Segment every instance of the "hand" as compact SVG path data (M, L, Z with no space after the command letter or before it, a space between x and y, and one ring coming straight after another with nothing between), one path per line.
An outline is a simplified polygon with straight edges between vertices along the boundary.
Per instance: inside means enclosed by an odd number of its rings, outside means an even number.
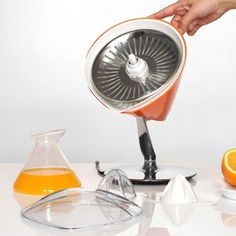
M162 19L162 18L170 16L174 16L171 22L174 27L178 29L180 33L184 34L186 31L190 35L194 35L199 28L212 22L220 18L224 13L233 8L236 8L236 0L180 0L175 3L150 16L150 18Z

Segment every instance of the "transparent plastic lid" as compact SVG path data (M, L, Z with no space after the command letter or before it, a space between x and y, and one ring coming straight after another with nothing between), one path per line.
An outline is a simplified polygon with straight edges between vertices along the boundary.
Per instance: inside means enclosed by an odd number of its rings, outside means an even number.
M66 189L49 195L43 198L34 204L24 209L21 214L23 218L28 221L42 224L48 226L61 229L68 230L91 229L105 227L131 221L142 213L142 209L137 205L127 199L113 193L102 190L93 190L78 188L73 189Z
M68 230L89 229L109 227L122 223L130 222L140 215L142 213L142 209L137 205L126 198L134 198L136 194L132 184L125 174L125 173L117 169L113 169L99 183L98 189L92 189L74 188L66 189L50 194L31 205L23 209L21 213L24 220L56 228Z

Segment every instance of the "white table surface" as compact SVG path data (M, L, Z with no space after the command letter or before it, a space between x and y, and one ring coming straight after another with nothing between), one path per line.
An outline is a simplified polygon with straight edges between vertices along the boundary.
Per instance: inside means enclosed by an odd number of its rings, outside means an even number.
M224 199L220 199L220 204L212 206L201 206L195 205L186 210L180 208L166 209L159 204L143 200L145 195L155 199L155 193L163 190L163 186L139 186L135 187L138 196L135 202L143 207L144 212L142 216L138 219L136 223L127 228L122 225L109 231L96 231L92 232L80 231L73 232L59 231L53 231L33 225L26 224L20 217L20 207L14 196L12 186L16 177L21 169L22 165L18 164L0 164L0 236L10 236L19 235L30 236L53 235L92 235L124 235L131 236L135 235L150 236L191 236L209 235L220 236L236 236L236 202ZM197 170L198 175L194 178L195 182L194 189L199 198L215 201L221 196L214 186L215 181L222 179L219 166L206 165L200 164L191 165ZM94 168L94 164L72 164L73 168L81 180L83 187L90 187L95 188L99 182L100 177L98 177ZM120 167L116 163L115 168ZM101 165L106 166L112 167L112 165Z

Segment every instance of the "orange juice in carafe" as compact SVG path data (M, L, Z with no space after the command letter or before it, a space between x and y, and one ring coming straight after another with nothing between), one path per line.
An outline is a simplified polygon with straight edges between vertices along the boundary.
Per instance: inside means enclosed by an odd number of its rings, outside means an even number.
M65 130L58 130L39 134L33 136L36 142L35 147L28 162L18 176L14 184L14 191L18 193L30 194L37 195L46 195L59 190L67 188L80 187L81 183L72 169L71 169L67 160L57 144L60 137L64 134Z
M14 191L20 193L39 195L46 195L59 190L66 188L80 187L82 185L81 184L79 180L71 169L63 168L59 168L53 167L55 168L40 168L28 169L21 171L14 185Z

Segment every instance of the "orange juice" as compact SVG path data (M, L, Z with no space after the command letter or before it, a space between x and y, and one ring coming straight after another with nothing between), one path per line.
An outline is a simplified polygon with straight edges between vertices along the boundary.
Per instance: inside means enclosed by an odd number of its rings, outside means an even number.
M55 168L36 168L28 169L21 171L14 184L14 191L20 193L39 195L46 195L59 190L66 188L80 187L81 183L75 174L71 169L65 168Z

